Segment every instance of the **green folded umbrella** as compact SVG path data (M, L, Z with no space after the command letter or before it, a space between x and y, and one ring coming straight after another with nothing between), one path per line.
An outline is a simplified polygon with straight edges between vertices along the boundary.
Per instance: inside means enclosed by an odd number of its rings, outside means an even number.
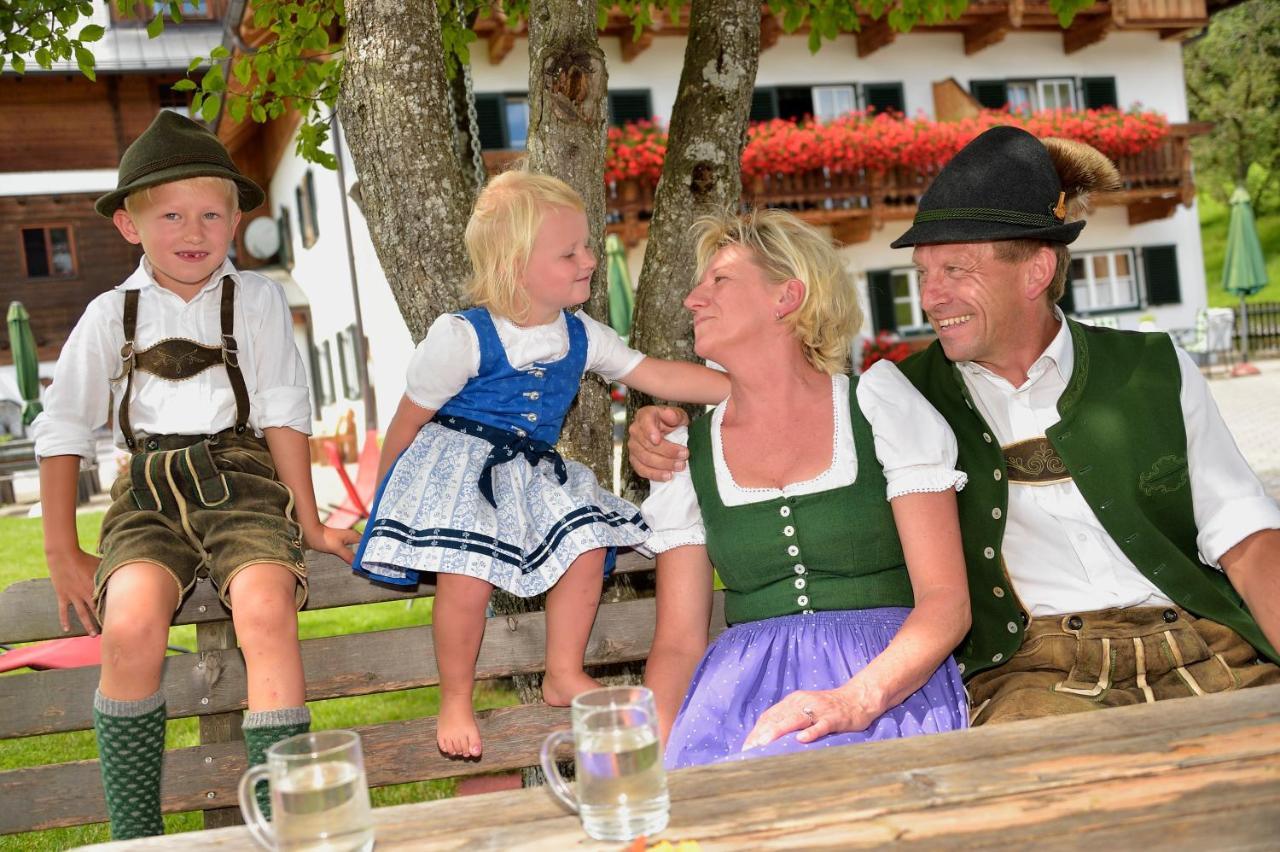
M1265 261L1257 231L1249 194L1243 187L1237 187L1230 198L1231 209L1222 276L1224 290L1239 296L1241 301L1241 337L1243 361L1248 362L1248 324L1246 298L1262 290L1268 283Z
M621 336L628 336L632 324L633 302L633 292L624 248L616 234L609 234L606 241L607 269L609 289L609 319L611 327Z
M18 388L24 400L23 423L28 426L41 411L37 348L30 324L29 314L20 302L15 301L10 304L7 316L7 322Z

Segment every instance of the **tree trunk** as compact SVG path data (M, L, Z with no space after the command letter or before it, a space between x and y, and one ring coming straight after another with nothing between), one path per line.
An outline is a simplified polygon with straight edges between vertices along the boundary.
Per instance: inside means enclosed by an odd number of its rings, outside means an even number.
M687 234L696 217L719 209L736 208L741 198L740 157L745 144L752 90L758 68L761 8L758 0L693 0L689 13L689 37L669 131L668 147L656 196L638 289L631 345L652 356L667 359L694 360L690 316L681 303L691 288L695 254ZM637 503L647 494L648 483L632 474L624 449L622 495ZM636 409L651 402L649 397L632 390L628 399L628 422Z
M361 182L363 210L378 257L412 337L419 341L438 314L462 307L462 287L469 264L462 238L473 197L454 145L455 134L449 120L450 88L445 75L436 3L402 3L395 0L350 0L340 110L347 139Z

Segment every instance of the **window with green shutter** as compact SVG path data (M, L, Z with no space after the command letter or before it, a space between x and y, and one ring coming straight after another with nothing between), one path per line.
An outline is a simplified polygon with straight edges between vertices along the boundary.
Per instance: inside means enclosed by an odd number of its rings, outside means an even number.
M609 91L608 95L609 123L614 126L621 126L629 122L633 122L653 118L653 112L650 91L646 89Z
M1176 254L1176 245L1150 246L1142 248L1143 268L1147 300L1147 304L1152 306L1181 303L1179 271Z
M765 88L758 88L753 91L749 117L749 121L764 121L773 119L778 117L778 108L777 89L770 87Z
M898 327L895 311L895 305L891 270L873 270L867 272L868 299L871 309L873 327L875 331L896 331Z
M904 89L902 82L895 83L869 83L863 85L863 98L864 106L867 110L879 112L887 111L906 112Z
M970 80L970 92L981 106L992 109L1000 109L1004 107L1008 100L1005 80Z
M488 150L508 148L505 123L505 97L500 94L478 94L474 96L476 110L479 136L482 149Z
M1084 108L1089 109L1097 109L1105 107L1119 107L1115 77L1083 77L1081 81L1081 89Z

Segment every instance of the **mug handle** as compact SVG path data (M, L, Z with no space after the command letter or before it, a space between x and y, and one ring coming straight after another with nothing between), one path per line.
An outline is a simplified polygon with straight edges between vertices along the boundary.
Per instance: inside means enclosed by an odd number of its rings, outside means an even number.
M239 785L239 806L248 829L253 837L264 849L272 850L276 847L273 829L263 815L255 793L259 783L268 779L270 770L266 764L260 764L250 768L242 775Z
M548 785L552 793L574 813L579 813L579 805L573 792L560 773L554 757L557 748L564 743L571 743L573 739L573 733L567 729L549 734L544 741L540 753L540 765L547 779Z

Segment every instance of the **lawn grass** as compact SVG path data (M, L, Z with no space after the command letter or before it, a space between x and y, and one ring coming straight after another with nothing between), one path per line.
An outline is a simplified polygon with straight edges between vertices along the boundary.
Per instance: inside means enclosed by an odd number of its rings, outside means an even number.
M392 693L310 702L314 729L341 728L435 715L439 706L438 688L430 687ZM430 622L432 599L417 599L409 606L400 601L301 613L299 631L302 639L419 625ZM97 758L96 746L92 730L0 741L0 772L22 767ZM17 581L46 576L39 519L0 517L0 590ZM42 852L109 840L106 824L85 826L0 837L0 852ZM373 805L380 806L452 797L457 781L447 779L398 785L372 791ZM166 731L166 748L188 747L198 745L198 720L193 718L169 721ZM478 710L518 703L514 692L503 686L482 684L476 695ZM166 832L201 830L204 821L198 812L165 816ZM82 545L92 551L101 517L101 513L79 514L77 522ZM195 626L171 628L170 645L195 648Z
M1202 193L1198 198L1198 205L1209 307L1237 307L1240 298L1222 289L1222 274L1230 212L1229 206ZM1249 303L1280 302L1280 212L1256 217L1256 222L1269 280L1268 286L1249 299Z

